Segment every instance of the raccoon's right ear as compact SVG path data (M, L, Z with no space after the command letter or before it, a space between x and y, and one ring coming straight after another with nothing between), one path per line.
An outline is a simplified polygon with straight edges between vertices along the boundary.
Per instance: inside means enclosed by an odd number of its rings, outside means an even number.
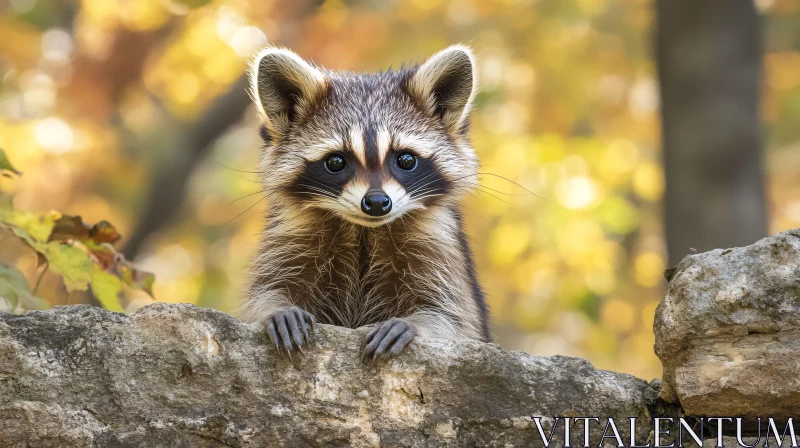
M261 51L253 61L250 71L251 94L261 116L267 131L273 139L278 139L285 134L291 124L306 115L316 100L323 95L326 88L326 80L322 72L288 49L269 47Z
M475 58L469 47L462 45L453 45L432 56L415 71L408 82L409 91L429 114L439 118L450 132L457 133L464 132L467 119L477 88L477 72Z

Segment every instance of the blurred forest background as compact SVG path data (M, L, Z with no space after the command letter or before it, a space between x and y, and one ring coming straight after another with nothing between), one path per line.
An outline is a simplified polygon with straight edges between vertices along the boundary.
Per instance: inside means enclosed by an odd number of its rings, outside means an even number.
M265 44L283 45L325 67L369 72L421 60L452 43L470 44L478 55L482 89L473 116L472 138L485 170L519 183L541 197L529 195L500 177L484 176L483 185L512 195L475 193L464 208L499 345L537 355L565 354L588 358L594 365L652 379L662 372L653 351L652 315L667 286L662 272L691 251L752 243L756 238L800 225L800 3L793 0L726 1L562 0L257 0L5 0L0 3L0 144L23 176L0 179L0 189L14 194L14 208L40 213L53 209L82 217L86 222L111 221L123 237L118 246L139 267L156 274L153 296L160 302L186 302L233 312L241 295L245 270L263 222L260 198L253 174L261 149L258 119L246 93L243 75L254 52ZM44 270L30 248L0 232L0 262L17 266L32 286ZM65 293L60 276L46 271L35 293L51 305L98 302L87 294ZM151 299L142 298L124 304L131 311Z

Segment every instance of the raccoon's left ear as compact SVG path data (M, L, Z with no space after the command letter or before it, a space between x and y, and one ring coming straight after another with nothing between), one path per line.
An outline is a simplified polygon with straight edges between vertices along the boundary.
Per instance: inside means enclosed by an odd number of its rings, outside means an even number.
M287 48L268 47L260 52L253 61L250 72L251 94L261 115L270 137L280 139L294 122L307 114L313 105L326 91L326 79L321 71Z
M426 111L441 120L450 132L457 133L462 131L470 110L473 99L477 90L477 74L475 58L471 50L463 45L455 45L447 48L434 55L418 68L409 81L408 87L410 92L421 104Z

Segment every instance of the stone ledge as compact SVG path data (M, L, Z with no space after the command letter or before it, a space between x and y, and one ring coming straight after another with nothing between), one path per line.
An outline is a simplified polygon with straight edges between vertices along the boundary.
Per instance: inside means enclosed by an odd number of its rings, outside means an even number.
M314 348L294 364L278 355L260 326L243 323L223 313L187 305L154 304L128 316L86 306L70 306L18 316L0 314L0 446L159 446L234 447L347 445L358 446L539 446L542 442L530 416L598 416L604 420L591 427L593 440L598 440L609 416L619 424L634 416L646 423L637 428L637 439L646 440L657 388L629 375L598 370L585 360L565 357L533 357L523 353L503 351L495 345L469 341L415 340L400 358L381 366L364 366L359 361L361 332L321 325ZM562 436L558 430L554 442L557 447ZM627 440L627 428L620 428Z
M680 403L688 416L737 416L746 418L771 417L778 419L795 418L800 414L800 361L800 274L800 228L766 238L746 247L712 251L686 257L677 267L665 297L657 309L654 326L656 339L655 350L663 365L664 386L661 395L664 400Z

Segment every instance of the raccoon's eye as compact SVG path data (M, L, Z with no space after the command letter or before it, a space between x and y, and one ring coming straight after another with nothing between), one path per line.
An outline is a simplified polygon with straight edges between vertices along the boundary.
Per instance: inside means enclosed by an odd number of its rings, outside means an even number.
M325 162L325 166L327 170L333 173L337 173L342 171L346 166L347 164L345 160L341 155L337 154L332 154L327 158Z
M400 168L404 170L409 171L413 170L417 165L417 159L414 155L409 152L403 152L397 155L397 163Z

